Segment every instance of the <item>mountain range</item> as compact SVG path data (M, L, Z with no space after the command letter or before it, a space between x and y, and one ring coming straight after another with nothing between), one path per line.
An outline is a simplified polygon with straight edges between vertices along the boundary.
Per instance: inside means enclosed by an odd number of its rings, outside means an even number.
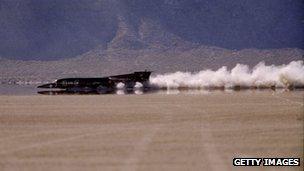
M210 1L157 0L138 1L134 0L116 1L103 0L75 1L41 1L29 0L25 1L11 0L2 0L0 4L0 15L2 27L0 27L0 56L0 82L5 83L50 81L57 78L82 76L91 77L119 74L139 70L152 70L156 73L161 73L179 71L189 71L193 72L205 69L217 69L222 66L232 67L239 63L247 64L252 67L261 61L274 65L286 64L294 60L303 60L304 53L303 49L302 28L303 23L298 23L299 17L299 6L303 7L302 2L298 1L289 4L284 1L278 1L276 6L270 2L261 2L251 3L247 1L227 2L222 0ZM291 27L294 31L288 31Z

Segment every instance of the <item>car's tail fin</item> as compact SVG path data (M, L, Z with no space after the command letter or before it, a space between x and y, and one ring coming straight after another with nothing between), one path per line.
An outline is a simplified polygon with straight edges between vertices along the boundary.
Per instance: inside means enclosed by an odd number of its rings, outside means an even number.
M149 71L145 70L146 71L134 72L135 80L137 82L142 82L149 81L150 76L152 72L153 71Z

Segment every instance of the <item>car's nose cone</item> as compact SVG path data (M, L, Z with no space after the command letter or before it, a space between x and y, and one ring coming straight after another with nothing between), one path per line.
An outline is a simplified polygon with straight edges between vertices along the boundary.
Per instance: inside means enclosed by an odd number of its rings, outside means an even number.
M37 88L55 88L56 86L56 84L52 83L48 83L50 84L46 84L38 86Z

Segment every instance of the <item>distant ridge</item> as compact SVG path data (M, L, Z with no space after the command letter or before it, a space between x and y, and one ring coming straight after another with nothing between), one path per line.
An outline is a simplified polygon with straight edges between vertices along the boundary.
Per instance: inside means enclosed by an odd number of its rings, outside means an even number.
M217 69L223 66L231 68L238 63L246 64L252 67L263 60L268 64L273 64L277 65L286 64L295 60L303 60L304 50L297 48L265 49L258 49L254 48L238 50L227 49L214 46L206 45L187 40L171 30L154 17L148 17L144 15L139 17L137 15L133 16L128 11L116 11L115 15L111 16L111 21L115 20L117 25L113 31L105 30L110 33L111 37L93 37L97 40L102 39L94 48L90 48L81 54L74 57L49 61L35 60L21 61L23 60L13 60L0 57L0 83L16 83L49 81L57 78L82 76L89 77L119 74L127 72L132 72L136 70L152 70L158 73L181 71L199 71L203 69Z
M181 71L199 71L203 69L217 69L223 66L228 66L230 69L238 63L246 64L252 67L261 61L265 61L266 64L273 64L277 65L286 64L295 60L303 60L304 51L300 49L274 49L268 50L250 49L246 49L238 51L229 50L221 48L204 46L199 46L191 48L183 46L178 46L178 48L156 48L154 47L142 49L107 49L101 51L97 48L84 54L74 58L54 61L26 61L16 60L0 59L0 83L14 83L18 82L22 83L31 81L35 82L48 81L59 78L66 77L78 77L76 76L91 77L118 74L146 69L155 71L155 73L159 73Z
M180 48L187 49L193 46L211 46L220 47L232 50L253 48L262 49L277 49L289 47L294 48L303 48L303 13L304 3L300 0L295 0L288 2L283 0L273 1L263 1L259 2L238 0L231 1L221 0L96 0L80 0L76 1L64 0L57 1L17 0L1 0L0 5L0 19L1 23L0 32L0 56L10 59L35 60L52 60L70 58L81 55L101 46L109 50L131 49L135 50L151 48L163 49L170 48L176 49Z

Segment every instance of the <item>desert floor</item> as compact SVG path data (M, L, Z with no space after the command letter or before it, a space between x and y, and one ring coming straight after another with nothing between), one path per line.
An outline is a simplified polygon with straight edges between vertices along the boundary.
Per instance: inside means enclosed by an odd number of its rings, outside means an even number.
M303 107L304 91L257 91L221 92L216 92L181 94L107 95L62 95L58 96L36 95L0 95L0 170L131 170L255 170L302 170L303 164L303 125L304 120ZM232 162L233 157L301 157L301 167L233 167Z

